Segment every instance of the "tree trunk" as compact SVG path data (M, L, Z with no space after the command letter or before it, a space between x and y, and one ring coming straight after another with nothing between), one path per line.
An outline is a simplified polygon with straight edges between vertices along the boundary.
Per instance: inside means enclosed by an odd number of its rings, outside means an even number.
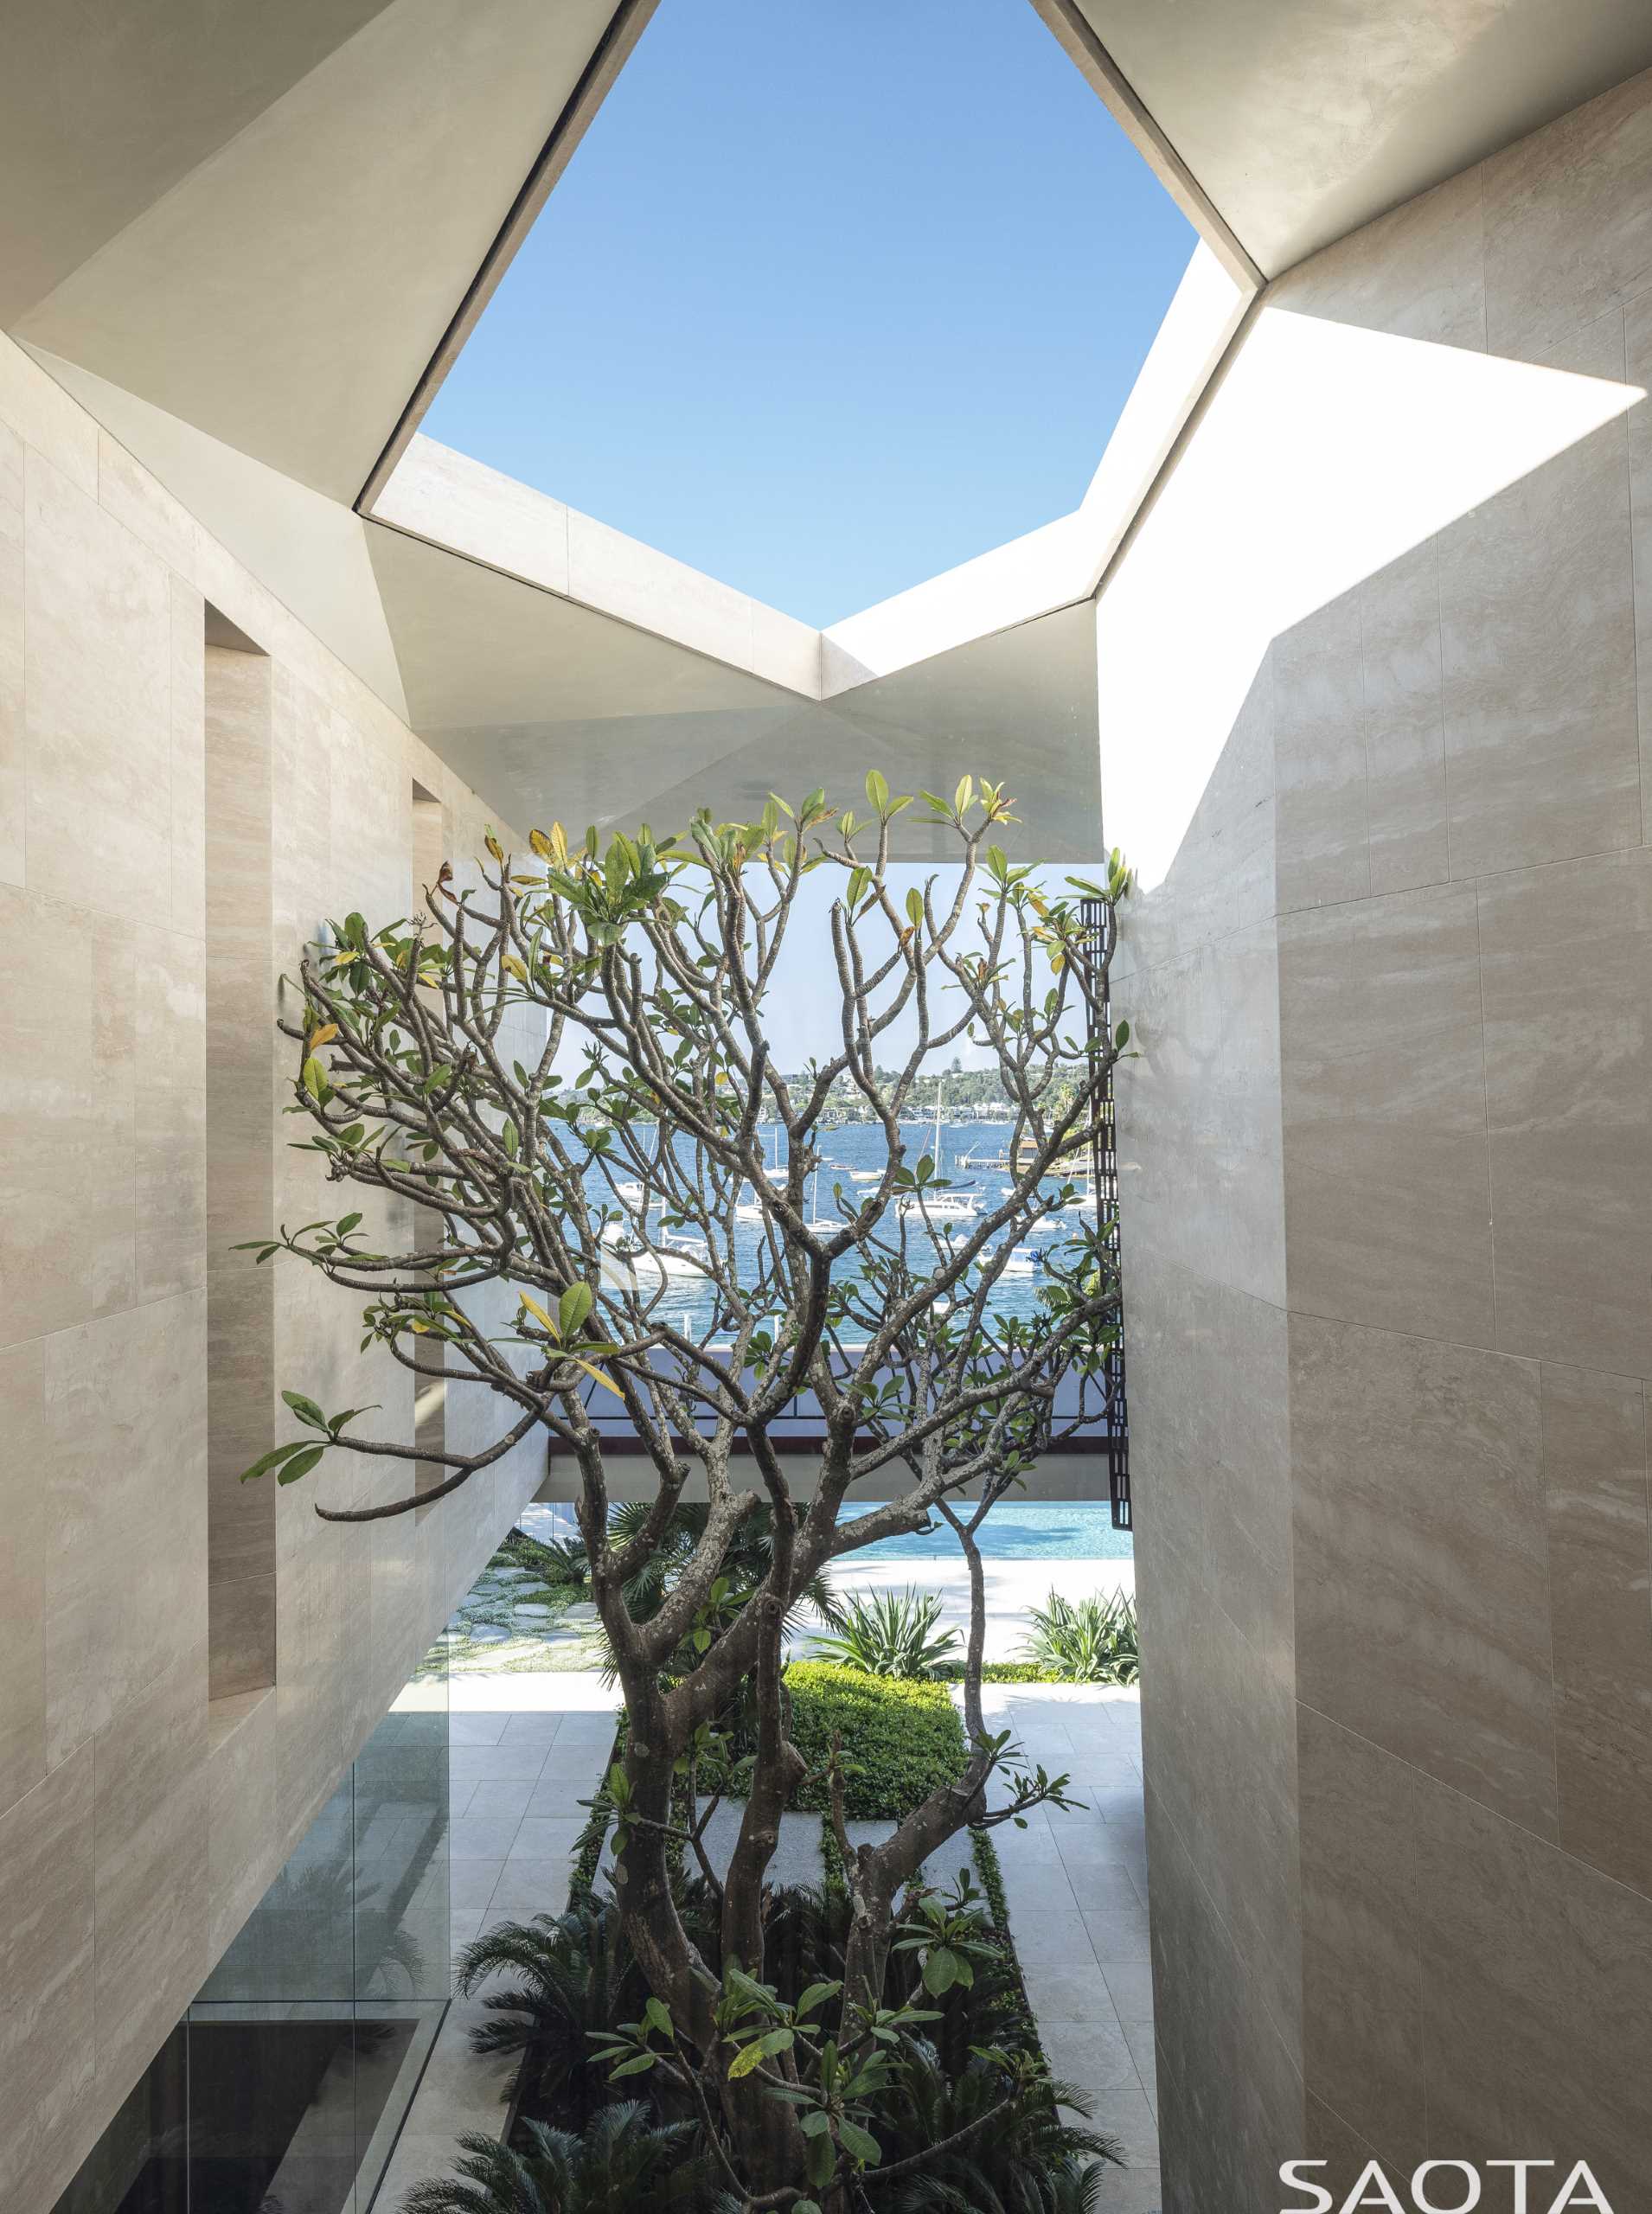
M764 1979L763 1890L778 1840L782 1815L806 1765L785 1733L781 1676L785 1606L778 1592L754 1597L750 1605L759 1611L757 1681L759 1732L750 1794L724 1884L722 1942L724 1969L734 1961L752 1978ZM753 2076L721 2083L722 2104L740 2165L754 2189L764 2192L802 2179L806 2147L795 2110ZM776 2071L790 2076L793 2071L783 2056L773 2063Z

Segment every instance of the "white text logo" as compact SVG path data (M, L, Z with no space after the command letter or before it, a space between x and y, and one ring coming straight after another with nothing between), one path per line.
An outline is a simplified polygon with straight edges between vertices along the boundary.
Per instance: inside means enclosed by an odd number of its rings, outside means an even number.
M1490 2214L1567 2214L1567 2210L1595 2210L1595 2214L1614 2214L1610 2204L1585 2161L1578 2161L1551 2198L1561 2164L1551 2160L1490 2160L1480 2166L1465 2160L1436 2159L1421 2163L1399 2188L1375 2160L1369 2162L1341 2202L1311 2172L1326 2169L1326 2160L1303 2159L1284 2162L1279 2172L1282 2183L1302 2196L1280 2210L1282 2214L1359 2214L1359 2209L1386 2210L1386 2214L1467 2214L1482 2207Z

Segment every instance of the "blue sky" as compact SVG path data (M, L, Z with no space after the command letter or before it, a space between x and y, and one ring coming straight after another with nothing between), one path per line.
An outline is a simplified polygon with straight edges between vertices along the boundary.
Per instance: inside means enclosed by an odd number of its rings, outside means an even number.
M1194 246L1193 234L1024 0L664 0L425 421L427 432L806 621L823 625L1071 509L1078 502Z

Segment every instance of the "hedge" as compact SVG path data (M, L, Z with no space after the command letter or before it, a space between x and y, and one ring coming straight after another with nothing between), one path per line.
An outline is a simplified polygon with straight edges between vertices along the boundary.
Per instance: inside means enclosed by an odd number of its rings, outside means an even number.
M831 1663L800 1661L791 1664L784 1678L791 1699L791 1737L812 1770L822 1770L829 1758L834 1736L842 1736L845 1776L845 1812L849 1819L904 1819L937 1787L961 1771L967 1755L961 1718L944 1686L933 1682L879 1678ZM823 1774L816 1773L801 1786L793 1804L810 1811L827 1812L830 1793Z

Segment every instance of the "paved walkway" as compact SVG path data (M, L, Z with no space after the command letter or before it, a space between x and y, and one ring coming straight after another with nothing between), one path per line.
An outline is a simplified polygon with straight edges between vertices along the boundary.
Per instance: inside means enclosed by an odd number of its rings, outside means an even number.
M450 1684L451 1923L455 1949L478 1936L485 1923L561 1910L567 1902L576 1841L588 1817L579 1801L595 1794L613 1738L618 1697L596 1673L561 1672L455 1678ZM452 2003L373 2205L374 2214L394 2214L414 2182L452 2174L460 2133L500 2133L515 2063L478 2058L471 2049L470 2030L485 2013L478 1999Z
M1130 2168L1108 2175L1101 2199L1102 2214L1156 2214L1160 2200L1137 1699L1135 1692L1088 1686L987 1686L989 1723L1015 1727L1028 1757L1070 1772L1086 1812L1034 1816L1024 1833L1007 1825L996 1833L1017 1945L1053 2072L1091 2094L1096 2124L1122 2139ZM452 1942L461 1946L492 1921L560 1910L566 1903L574 1846L611 1742L616 1698L595 1674L566 1672L458 1679L451 1685ZM501 2130L512 2064L477 2059L468 2040L480 2003L453 2003L374 2204L374 2214L394 2214L413 2182L451 2174L460 2132Z
M988 1727L1013 1727L1024 1753L1053 1773L1066 1769L1085 1811L1047 1811L1030 1816L1025 1832L1007 1824L994 1833L1005 1880L1013 1935L1052 2072L1089 2094L1094 2126L1120 2139L1129 2167L1108 2175L1099 2203L1105 2214L1157 2214L1161 2199L1138 1692L1090 1686L988 1685L983 1694Z

